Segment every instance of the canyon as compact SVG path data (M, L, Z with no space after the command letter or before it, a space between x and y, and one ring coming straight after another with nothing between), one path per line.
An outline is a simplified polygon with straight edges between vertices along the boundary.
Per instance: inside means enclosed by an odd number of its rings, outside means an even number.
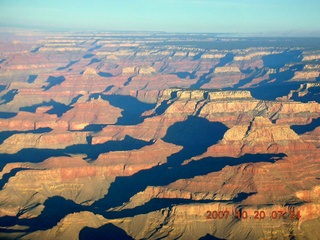
M320 49L317 38L309 41L310 46L298 40L268 39L233 38L202 35L174 35L163 33L133 33L127 34L110 32L76 33L60 32L55 33L34 31L17 33L2 28L0 49L0 239L88 239L95 238L126 239L318 239L316 233L320 226L320 74Z

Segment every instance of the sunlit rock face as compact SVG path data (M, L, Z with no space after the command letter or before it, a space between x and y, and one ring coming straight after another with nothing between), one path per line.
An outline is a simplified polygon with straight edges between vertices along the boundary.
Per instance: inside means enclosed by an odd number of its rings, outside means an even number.
M120 239L315 239L320 223L319 181L320 177L320 134L319 61L320 52L314 39L309 41L310 46L297 40L272 39L260 40L233 38L223 38L213 41L218 37L191 34L186 37L162 33L131 33L125 36L121 33L44 33L31 31L12 34L0 33L4 38L0 45L0 239L88 239L94 236L103 239L109 236Z

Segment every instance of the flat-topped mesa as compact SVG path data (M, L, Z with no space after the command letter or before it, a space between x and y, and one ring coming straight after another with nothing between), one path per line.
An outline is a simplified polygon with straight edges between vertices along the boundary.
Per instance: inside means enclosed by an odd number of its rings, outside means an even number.
M215 68L214 73L240 73L240 69L238 67L234 67L229 66L225 67L219 67Z
M226 54L220 53L205 53L201 55L201 58L204 59L219 59L225 57Z
M304 71L302 72L296 72L293 78L294 80L298 80L302 79L300 80L310 79L314 79L318 77L319 77L319 72L317 71Z
M317 83L308 83L302 84L306 86L306 89L308 89L312 87L320 87L320 83L319 82Z
M182 89L176 88L171 88L163 90L159 97L158 102L160 102L164 100L167 100L175 98L177 94L177 92L181 90Z
M52 47L41 47L39 50L39 52L51 52L49 51L56 52L64 52L68 51L69 52L73 51L74 52L78 51L85 52L86 50L85 48L79 47L68 46L60 47L54 47L50 46Z
M223 100L240 99L251 99L252 97L251 92L246 90L241 90L239 91L225 91L209 92L209 99L212 100L216 100L218 99Z
M122 74L135 74L146 75L156 73L156 69L155 69L152 67L140 67L134 66L132 67L126 67L122 69Z
M208 91L204 90L194 90L175 88L172 88L168 89L164 89L162 93L158 100L158 102L175 99L175 100L186 101L195 100L200 101L206 99L208 99Z
M310 61L320 59L320 54L312 54L306 55L304 54L302 61Z
M188 90L186 91L180 91L178 96L177 96L179 100L202 100L207 99L208 92L203 90Z
M139 74L146 75L156 73L156 70L152 67L140 67L140 69L138 71Z
M138 71L138 67L126 67L122 69L122 74L136 74Z
M200 90L181 89L179 88L171 88L163 91L162 94L159 99L159 103L165 100L174 99L185 101L195 100L199 101L204 100L206 99L210 101L215 100L219 100L248 99L252 99L252 96L250 92L250 91L245 90L229 91Z

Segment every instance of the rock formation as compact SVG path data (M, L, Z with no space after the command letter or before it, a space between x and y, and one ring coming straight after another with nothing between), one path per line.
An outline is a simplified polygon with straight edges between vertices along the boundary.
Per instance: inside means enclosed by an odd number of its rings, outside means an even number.
M296 39L285 40L274 38L258 40L190 34L94 32L73 33L22 31L6 32L3 28L0 33L0 120L0 239L79 239L112 237L119 239L314 239L320 225L320 167L320 145L319 52L317 40L311 39L302 44Z

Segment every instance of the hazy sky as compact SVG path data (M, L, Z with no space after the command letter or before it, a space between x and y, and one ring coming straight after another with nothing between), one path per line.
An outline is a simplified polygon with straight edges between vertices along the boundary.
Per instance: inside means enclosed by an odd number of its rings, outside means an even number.
M251 33L255 32L270 33L278 33L282 35L320 35L320 0L111 0L37 0L0 0L0 26L41 28L73 30L135 30L181 32L238 32Z

